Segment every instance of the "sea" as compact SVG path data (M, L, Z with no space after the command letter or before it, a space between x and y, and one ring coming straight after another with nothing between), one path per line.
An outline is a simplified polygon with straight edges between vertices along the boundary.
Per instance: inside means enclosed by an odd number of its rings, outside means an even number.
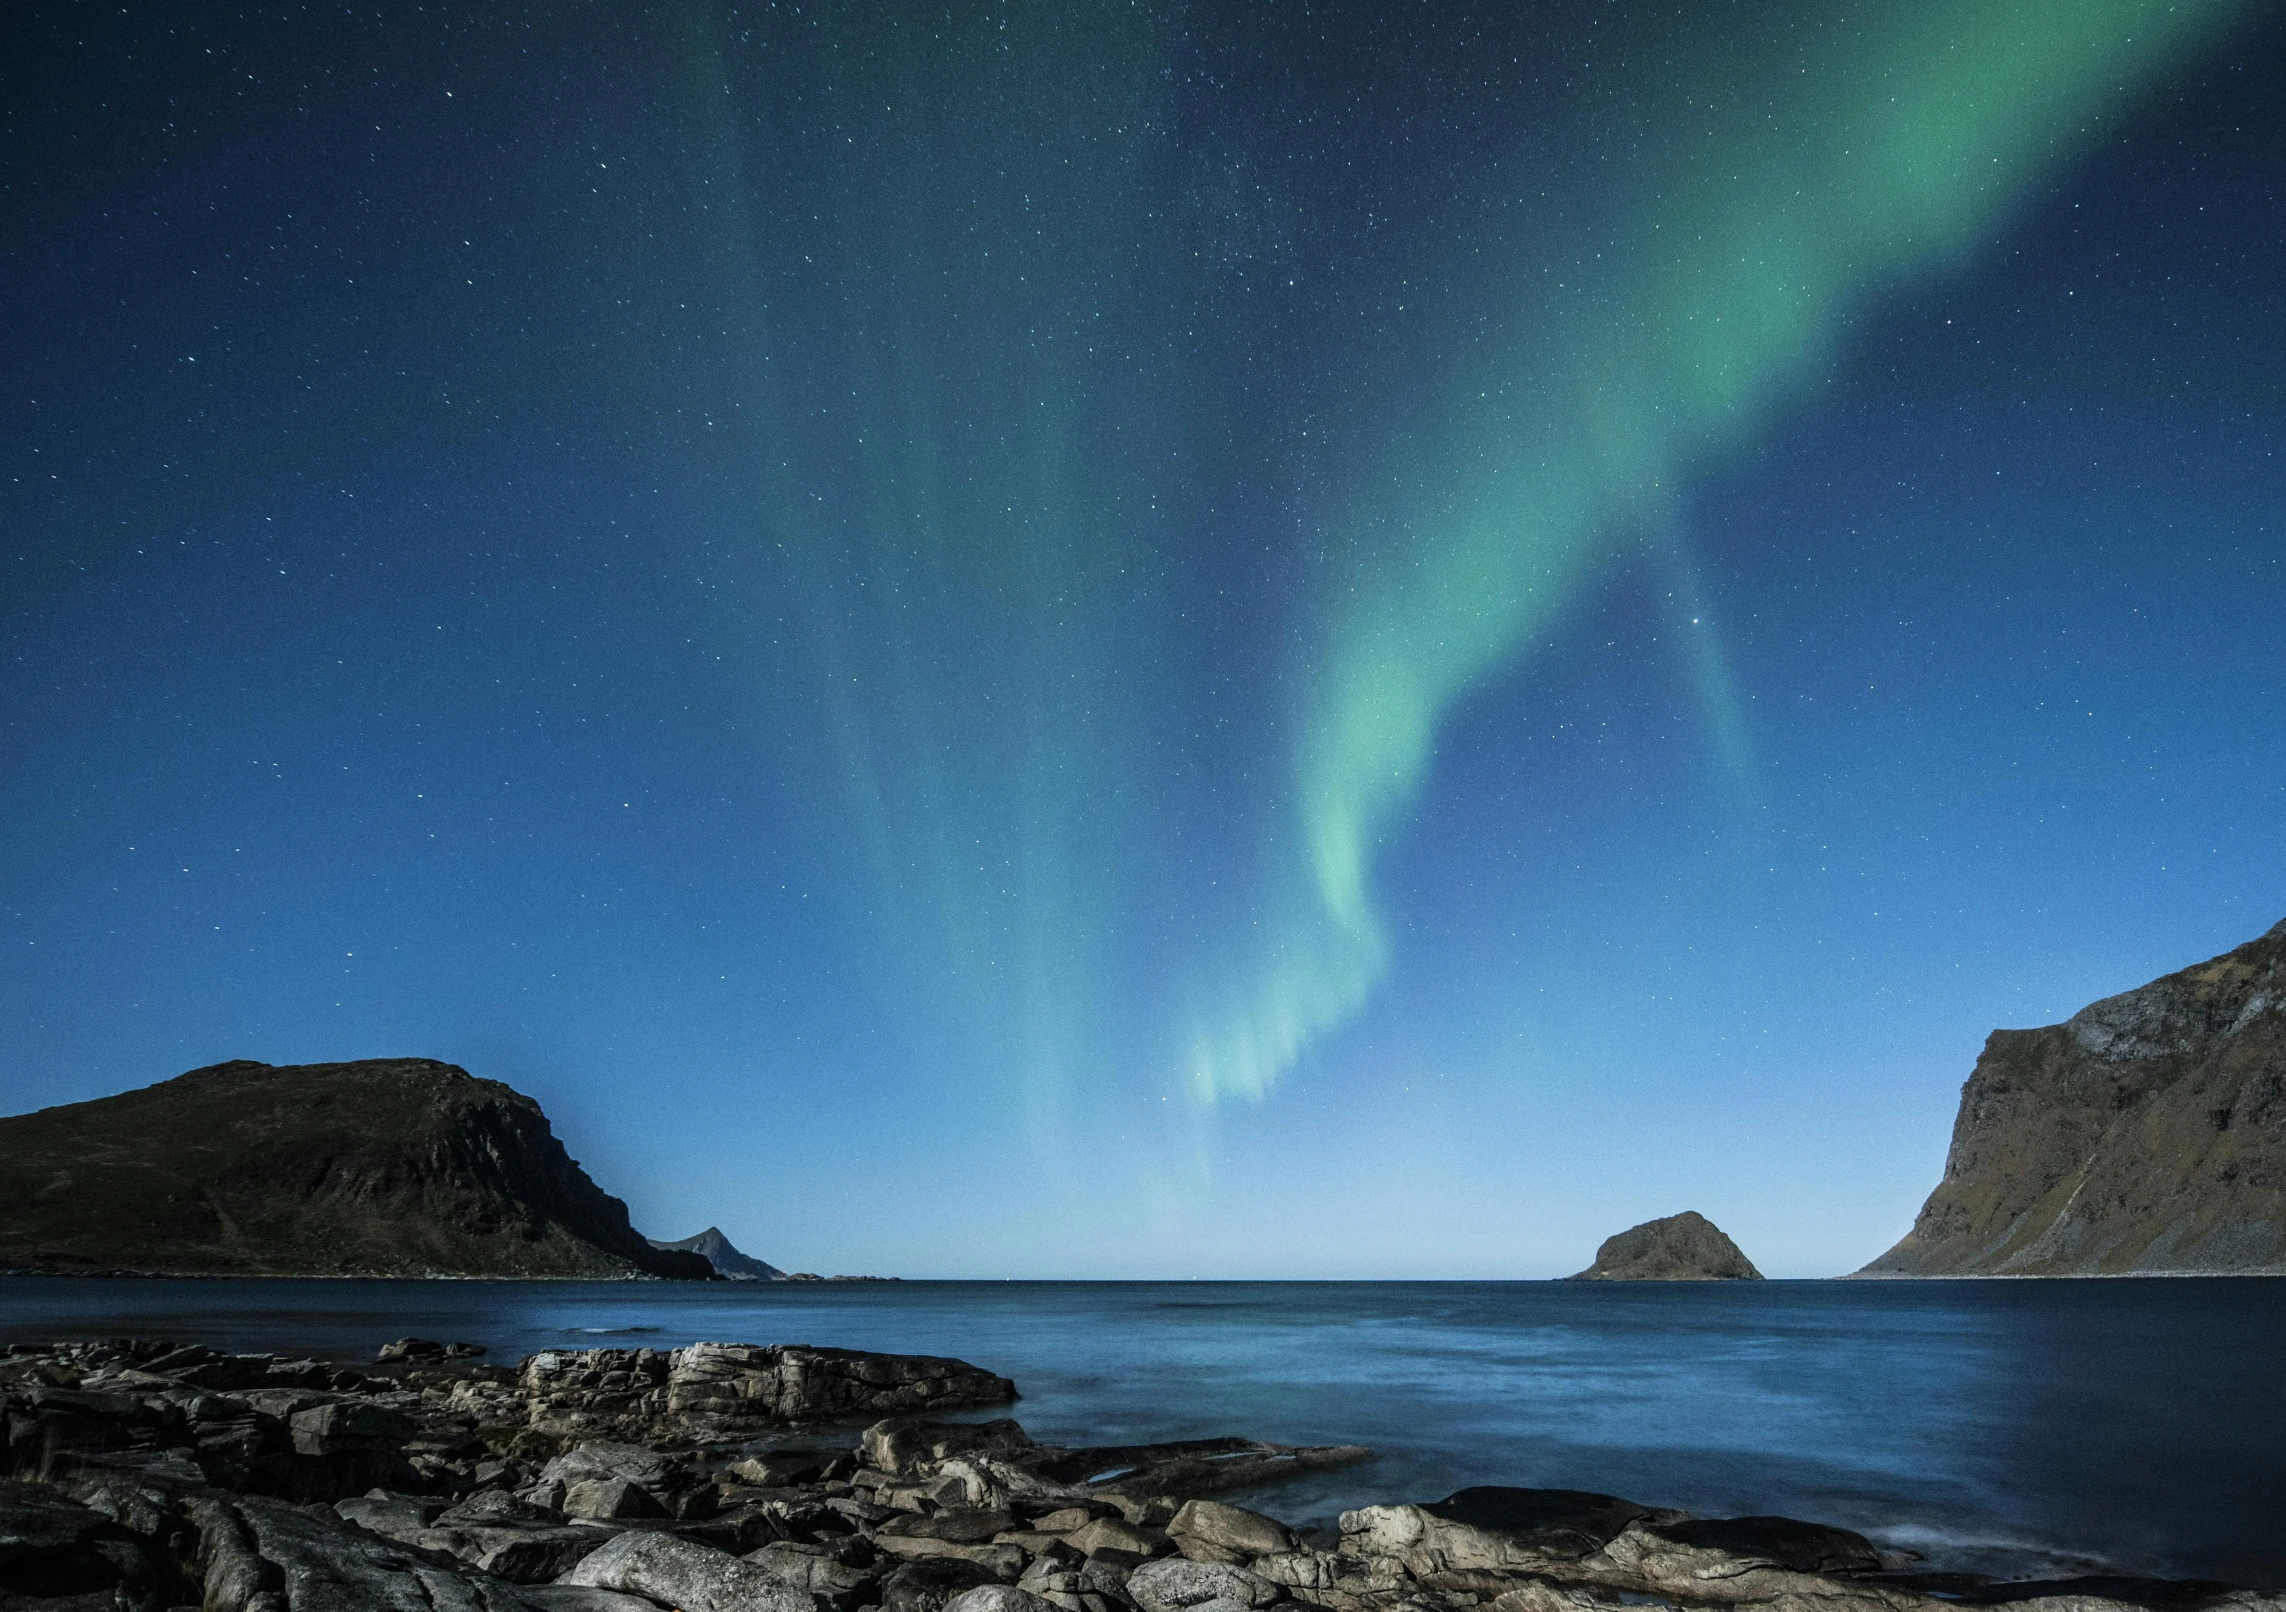
M1367 1444L1377 1459L1233 1499L1318 1531L1361 1503L1434 1500L1474 1484L1586 1489L1711 1516L1776 1514L1845 1525L1937 1569L2036 1577L2124 1571L2286 1590L2286 1278L1661 1284L1526 1282L950 1282L734 1284L0 1278L0 1341L139 1336L356 1361L398 1335L480 1343L506 1364L546 1347L674 1347L699 1340L813 1344L955 1356L1015 1379L1022 1400L1005 1410L1045 1443L1116 1444L1235 1434L1293 1444Z

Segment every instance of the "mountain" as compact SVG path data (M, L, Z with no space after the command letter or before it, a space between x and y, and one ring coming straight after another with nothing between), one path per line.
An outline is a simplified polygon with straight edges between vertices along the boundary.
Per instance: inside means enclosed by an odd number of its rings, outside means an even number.
M536 1102L505 1085L429 1059L383 1059L284 1067L242 1060L206 1067L137 1091L0 1119L0 1268L51 1271L129 1270L189 1274L711 1278L712 1270L700 1256L655 1249L632 1228L625 1204L603 1192L566 1153Z
M1694 1210L1640 1224L1605 1240L1600 1246L1592 1266L1566 1280L1762 1280L1761 1274L1724 1232Z
M1904 1239L1857 1274L1868 1276L2286 1273L2286 921L2261 937L2211 960L2085 1008L2061 1025L1992 1033L1963 1091L1945 1174Z
M717 1227L711 1227L691 1238L675 1241L650 1240L652 1248L663 1250L677 1250L696 1254L707 1260L717 1275L732 1280L787 1280L787 1273L737 1250Z

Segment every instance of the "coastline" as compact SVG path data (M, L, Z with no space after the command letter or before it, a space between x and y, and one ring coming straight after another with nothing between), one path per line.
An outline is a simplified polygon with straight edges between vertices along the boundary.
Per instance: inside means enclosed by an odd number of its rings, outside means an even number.
M0 1363L8 1410L11 1516L32 1516L63 1556L107 1546L155 1609L186 1593L214 1612L265 1612L341 1604L296 1594L296 1585L364 1585L359 1605L391 1606L417 1586L430 1604L630 1612L647 1605L726 1612L1185 1612L1213 1601L1294 1612L1577 1612L1647 1603L1748 1612L1934 1612L1960 1604L2096 1612L2154 1607L2286 1612L2286 1600L2217 1583L2108 1576L2022 1581L1925 1569L1845 1528L1777 1517L1708 1518L1610 1495L1491 1485L1346 1509L1329 1535L1212 1498L1223 1493L1274 1509L1276 1483L1372 1459L1360 1446L1295 1447L1242 1436L1078 1448L1037 1442L1008 1416L967 1419L1018 1401L1016 1383L955 1358L750 1344L542 1351L510 1367L475 1359L476 1348L403 1339L366 1367L147 1341L10 1345Z

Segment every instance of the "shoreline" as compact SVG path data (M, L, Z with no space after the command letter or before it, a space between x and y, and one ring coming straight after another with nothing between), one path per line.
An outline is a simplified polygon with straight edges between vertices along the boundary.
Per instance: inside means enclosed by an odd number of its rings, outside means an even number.
M2208 1582L2105 1575L2060 1582L1929 1571L1845 1528L1773 1517L1709 1518L1582 1491L1490 1487L1344 1510L1336 1530L1307 1530L1211 1497L1235 1493L1275 1511L1277 1482L1373 1458L1359 1446L1286 1447L1234 1435L1157 1445L1072 1447L1037 1444L1014 1419L940 1421L1020 1403L1015 1383L960 1360L795 1346L701 1343L678 1349L544 1349L512 1367L483 1361L478 1347L399 1340L370 1367L119 1339L106 1343L10 1344L1 1359L11 1481L0 1493L0 1532L61 1541L52 1553L90 1573L113 1561L126 1606L267 1612L340 1605L703 1612L1140 1612L1274 1612L1591 1612L1643 1604L1749 1612L1934 1612L1966 1605L2076 1612L2217 1608L2286 1612L2286 1599ZM316 1586L355 1584L362 1598L327 1602Z

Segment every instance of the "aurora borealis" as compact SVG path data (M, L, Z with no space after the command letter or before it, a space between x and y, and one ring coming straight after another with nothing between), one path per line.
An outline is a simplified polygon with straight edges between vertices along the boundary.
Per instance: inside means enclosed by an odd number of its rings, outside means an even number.
M359 19L41 15L23 31L4 235L10 302L8 682L8 1111L120 1089L223 1058L447 1057L530 1090L654 1236L716 1224L773 1262L931 1274L1549 1274L1630 1218L1701 1207L1779 1274L1822 1274L1884 1246L1925 1189L1977 1042L2246 939L2286 913L2280 462L2281 16L2256 3L1946 3L1391 9L1383 6L591 7L517 20L387 7Z

